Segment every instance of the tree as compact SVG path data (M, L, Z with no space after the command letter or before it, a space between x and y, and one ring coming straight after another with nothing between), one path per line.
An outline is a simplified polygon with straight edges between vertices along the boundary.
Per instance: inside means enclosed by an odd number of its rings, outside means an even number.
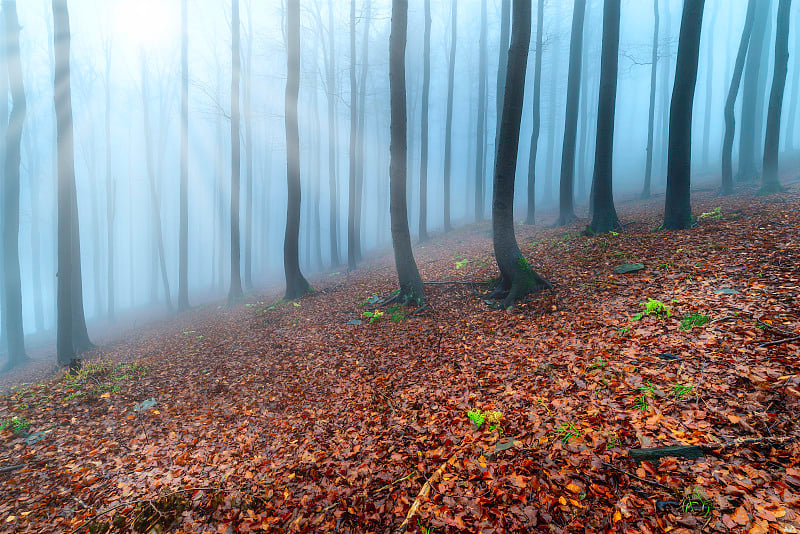
M309 291L310 287L300 270L299 261L299 234L301 207L300 164L298 108L300 66L300 25L299 0L288 0L287 19L287 78L285 96L285 116L287 167L287 182L288 196L287 219L284 244L284 266L286 281L285 300L295 300Z
M189 309L188 290L188 13L187 0L181 0L181 136L179 210L179 273L178 306L179 312Z
M328 0L328 40L326 78L326 92L328 107L328 138L329 150L328 154L329 172L329 228L331 263L334 267L340 265L338 237L338 186L336 170L337 125L335 108L336 90L336 62L334 24L334 10L332 0Z
M532 291L550 287L549 283L534 271L522 254L515 237L513 212L514 200L514 189L521 119L524 100L524 90L531 30L531 0L515 0L513 7L513 26L508 56L508 63L502 117L495 161L492 213L494 252L501 275L492 297L503 298L503 308L509 308L519 298Z
M448 70L448 88L446 110L444 167L443 179L444 193L443 197L444 201L443 213L444 221L444 231L448 232L452 230L451 216L451 172L452 150L452 133L455 65L457 42L458 0L451 0L451 31Z
M538 0L537 17L537 27L535 56L534 81L532 107L533 120L530 149L528 171L527 204L526 224L531 225L535 224L535 207L536 197L535 193L536 177L536 162L538 151L538 144L540 132L541 116L540 110L541 104L541 84L543 41L543 22L544 0Z
M427 223L427 186L429 138L429 109L430 81L430 43L431 25L430 0L424 0L424 11L425 25L424 29L423 78L421 119L420 178L420 199L419 222L419 241L423 242L428 240Z
M643 191L641 197L645 199L649 198L651 194L652 170L653 164L654 132L655 108L658 60L659 32L659 27L660 21L658 0L654 0L654 26L651 62L650 91L648 122L648 133L646 155L646 161L644 185Z
M785 137L785 150L795 150L795 133L798 110L798 100L800 100L800 68L793 68L792 85L793 94L790 98L790 107L786 125L787 129L787 134ZM795 50L800 50L800 30L795 29L795 33L796 43Z
M107 241L107 315L110 321L114 319L115 311L115 276L114 262L115 256L114 229L116 194L116 181L112 173L111 138L111 43L108 39L105 44L105 124L106 156L106 193Z
M783 190L778 178L778 162L782 107L788 68L789 51L788 46L791 9L791 0L779 0L776 31L774 69L773 80L769 102L764 151L764 165L762 177L762 193L769 193L779 192Z
M619 50L620 20L620 0L605 0L604 5L600 84L598 104L597 132L593 180L592 211L593 217L589 228L595 233L606 233L619 228L620 224L614 205L613 194L613 154Z
M252 102L252 54L254 36L252 24L253 17L251 4L248 0L248 21L245 80L244 79L243 100L245 131L246 175L245 197L246 203L245 234L245 264L244 268L245 276L244 284L247 290L253 290L252 274L253 254L253 212L254 208L253 195L253 141Z
M733 193L733 180L732 151L735 133L735 105L740 86L755 19L758 0L749 0L747 10L745 22L740 41L731 82L724 109L725 131L724 129L722 156L722 195L728 195Z
M766 89L759 84L760 71L767 68L761 60L765 42L767 38L767 27L772 0L762 0L757 8L748 49L742 91L742 121L739 143L739 158L738 177L740 181L753 181L758 174L756 163L756 152L759 146L756 140L757 122L757 107L760 93Z
M475 199L475 221L483 220L485 169L486 141L486 127L487 83L487 32L487 21L486 0L481 0L481 18L479 64L479 77L477 130L476 141Z
M367 77L369 70L370 21L372 4L371 0L366 0L365 12L362 17L364 24L361 55L361 68L359 85L358 116L357 132L359 132L357 139L357 167L356 182L355 239L356 257L359 262L362 258L362 216L364 208L363 198L365 187L364 179L365 133L365 126L367 83Z
M719 9L717 8L711 10L711 15L708 26L707 53L706 64L707 68L706 77L706 94L704 114L704 123L702 145L702 158L703 166L708 168L709 164L709 151L711 124L711 119L713 107L712 103L713 91L714 67L714 58L716 50L714 35L714 31L716 24L717 16Z
M403 304L415 303L421 305L425 300L424 287L413 254L409 229L406 196L407 155L407 128L405 54L407 36L408 0L392 0L392 14L390 40L390 62L389 66L391 111L390 136L390 208L391 230L395 261L400 289L396 299Z
M555 224L556 226L565 225L576 219L574 211L574 186L575 156L579 99L580 95L580 81L582 66L583 29L586 4L586 0L575 0L574 5L571 37L567 92L567 100L562 158L559 204L559 216Z
M5 293L5 305L3 318L6 328L8 355L6 370L25 362L28 358L25 352L24 333L22 315L22 298L19 254L20 190L21 136L26 115L26 99L21 65L19 36L20 30L15 0L4 0L3 5L5 32L5 51L7 72L3 74L8 76L12 102L12 107L5 135L5 156L3 194L3 253L4 263L3 270Z
M230 217L231 231L231 275L228 301L231 305L243 297L241 278L240 251L240 219L239 215L241 167L240 112L239 106L240 96L241 57L240 52L240 31L239 0L232 0L232 66L231 89L231 183Z
M670 113L668 169L664 221L664 228L668 230L687 229L692 223L690 194L691 170L692 112L696 87L700 40L705 0L686 0L683 9L678 47L678 52Z
M350 140L349 147L348 218L348 270L355 270L357 261L356 244L356 166L357 108L356 63L356 7L355 0L351 0L350 5L350 104Z

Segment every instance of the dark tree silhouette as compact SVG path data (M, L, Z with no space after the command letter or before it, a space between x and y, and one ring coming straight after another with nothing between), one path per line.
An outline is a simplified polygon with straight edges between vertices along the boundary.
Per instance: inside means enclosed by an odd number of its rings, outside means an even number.
M240 206L241 152L240 125L240 86L241 66L239 0L232 0L232 18L231 22L232 38L231 115L231 184L230 223L231 227L230 260L230 287L227 300L231 304L239 300L243 295L241 279L240 218L239 210Z
M348 213L348 270L355 270L357 261L356 228L356 167L357 117L356 55L356 5L355 0L351 0L350 5L350 67L349 71L350 87L350 129L349 152Z
M593 215L590 227L594 233L606 233L619 228L620 224L614 205L613 194L613 155L619 51L620 17L620 0L604 0L600 85L598 103L597 133L593 181L592 210Z
M795 133L798 110L798 101L800 101L800 68L794 68L792 79L792 94L790 97L790 107L786 125L787 129L784 148L788 151L795 150ZM796 28L795 33L796 44L794 50L800 50L800 32Z
M691 203L690 198L692 147L692 112L696 87L700 40L705 0L686 0L683 8L676 66L676 71L670 113L668 169L664 221L664 228L669 230L686 229L692 225Z
M757 124L757 107L759 99L759 94L767 90L760 83L761 71L768 68L767 64L762 64L762 56L767 35L767 29L772 0L761 0L756 11L746 61L742 92L742 113L739 146L739 164L737 176L740 181L753 181L758 175L758 169L756 163L756 154L759 149L756 138Z
M776 31L774 69L773 80L769 102L764 151L764 165L762 177L762 193L775 193L783 190L778 177L778 162L781 125L782 106L787 75L789 54L788 46L791 9L791 0L779 0Z
M508 55L508 64L497 154L495 159L492 213L493 241L495 256L501 275L492 297L502 299L504 309L512 306L517 299L530 292L550 286L550 284L534 271L519 249L514 232L514 219L513 215L514 191L521 118L524 100L524 90L531 30L531 0L515 0L513 7L513 27Z
M455 65L457 42L458 0L451 0L451 31L448 70L448 88L446 110L445 143L443 183L444 189L444 205L443 209L444 225L444 231L448 232L452 230L451 214L451 172L452 150L452 132L453 110Z
M722 194L727 195L733 193L733 176L732 151L735 134L735 105L739 91L742 77L755 19L758 0L749 0L745 22L740 41L731 82L725 105L724 112L725 127L723 139L722 158Z
M556 226L565 225L576 219L574 211L574 187L575 157L580 91L580 82L582 62L583 34L586 0L575 0L573 14L567 92L567 98L560 184L559 216L555 224Z
M476 140L475 198L475 208L474 219L479 222L484 216L485 170L486 143L487 135L486 130L487 82L487 65L488 61L487 52L487 21L486 0L481 0L481 23L479 47L479 71L478 110Z
M5 136L5 154L3 194L3 239L5 306L3 318L6 328L8 359L6 370L25 362L28 358L26 354L22 314L22 297L19 250L21 137L26 115L26 99L21 65L19 36L20 28L15 0L5 0L3 6L5 33L5 51L7 70L3 75L8 76L12 102L12 107Z
M336 170L337 125L335 108L336 96L336 60L334 22L334 10L332 0L328 0L328 43L326 69L326 92L328 107L328 140L329 150L328 154L329 172L329 231L331 262L332 266L337 267L340 263L338 237L338 186Z
M178 310L183 311L189 309L188 290L188 78L188 15L187 0L181 0L181 149L179 205L179 271Z
M420 306L425 300L424 287L413 254L409 229L406 196L407 152L407 127L405 53L407 37L408 7L408 0L392 0L389 70L391 111L390 134L390 206L391 230L395 261L399 285L398 301L404 304L415 303Z
M9 90L8 77L5 73L7 72L5 48L5 25L0 19L0 74L0 92L8 96ZM5 319L6 312L5 287L3 268L3 262L0 258L0 350L7 345ZM8 127L9 111L9 98L0 99L0 135L4 135ZM0 164L0 206L2 206L3 200L3 189L2 182L4 179L2 175L4 165ZM2 247L2 216L0 213L0 247ZM0 154L4 154L1 149Z
M510 34L511 0L502 0L501 4L500 25L500 32L498 48L498 67L496 85L496 112L495 142L494 147L496 151L499 140L500 126L502 116L504 92L506 79L508 60L508 51Z
M284 243L284 266L286 282L285 299L294 300L309 292L310 286L300 271L299 258L299 237L301 206L300 163L298 112L299 80L300 76L300 13L299 0L287 0L287 76L285 96L285 118L287 165L287 182L288 196L287 219Z
M537 26L535 56L534 79L532 107L532 115L533 119L528 169L527 202L526 224L531 225L535 224L535 209L536 197L535 193L536 177L536 164L541 121L541 84L543 41L543 22L544 0L538 0L537 17Z
M428 240L427 221L427 178L428 172L429 110L430 80L430 41L431 25L430 0L424 0L424 20L425 18L423 53L423 79L421 111L420 183L419 226L419 240L423 242Z
M643 191L641 197L645 199L649 198L651 194L652 171L653 163L654 128L657 74L658 60L659 32L660 18L658 0L654 0L654 27L651 60L650 93L648 123L648 133L646 155L646 161L644 185Z

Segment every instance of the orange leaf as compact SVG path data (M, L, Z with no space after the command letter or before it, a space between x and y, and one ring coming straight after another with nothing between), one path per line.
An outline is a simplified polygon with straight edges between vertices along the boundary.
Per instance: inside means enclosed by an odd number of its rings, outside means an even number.
M748 514L741 505L734 512L731 517L737 524L744 526L749 522L750 518Z

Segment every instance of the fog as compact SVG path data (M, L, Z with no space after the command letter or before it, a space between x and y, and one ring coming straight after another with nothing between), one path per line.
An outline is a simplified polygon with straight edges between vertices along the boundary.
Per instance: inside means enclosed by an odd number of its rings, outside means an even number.
M92 336L142 310L170 311L176 307L179 271L179 207L181 136L181 1L177 0L69 0L76 179L85 314ZM301 190L300 263L306 276L347 270L350 127L350 1L301 0L301 70L299 108ZM220 302L227 294L230 281L231 109L231 1L188 0L189 143L188 162L188 292L192 306ZM283 283L283 247L287 200L284 106L287 65L284 7L281 0L241 0L242 98L249 90L250 114L243 108L241 194L242 277L249 262L253 289L280 288ZM24 333L43 339L43 350L55 351L57 264L56 120L53 89L53 16L50 0L17 2L27 114L22 129L19 246ZM363 109L363 196L360 231L364 259L391 246L389 211L389 36L392 3L388 0L356 0L355 60L359 107ZM534 0L534 32L529 57L515 196L516 219L525 219L535 53L542 52L541 128L537 161L537 224L552 224L557 204L565 114L573 0L546 0L543 47L536 51ZM652 1L623 0L613 190L619 199L635 197L642 191L646 157L654 14ZM723 112L747 8L746 0L706 0L692 128L694 183L718 183L724 126ZM458 5L458 33L455 66L451 213L454 227L474 222L481 1L461 0ZM443 169L452 1L432 0L431 15L427 228L433 236L443 231ZM585 218L592 177L600 68L603 2L587 1L575 179L576 210ZM409 1L407 72L409 220L413 237L419 233L424 13L422 0ZM660 14L653 159L653 194L663 193L666 176L668 116L683 1L659 0ZM488 0L486 146L484 216L489 217L497 114L497 76L501 54L501 0ZM784 103L781 152L796 158L800 145L798 60L792 52ZM762 0L758 9L770 11L759 80L758 116L765 117L772 74L776 1ZM328 61L331 29L335 46L335 189L329 186ZM789 50L800 50L797 22L799 5L793 7ZM334 201L338 262L331 262L331 197ZM160 269L156 207L160 222L168 290ZM756 120L756 145L763 147L764 118ZM736 109L738 129L742 99L740 95ZM738 133L734 149L734 170L737 164Z

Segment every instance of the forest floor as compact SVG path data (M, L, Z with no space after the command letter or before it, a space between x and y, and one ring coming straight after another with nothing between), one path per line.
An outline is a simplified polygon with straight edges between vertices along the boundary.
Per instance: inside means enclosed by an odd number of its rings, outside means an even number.
M230 309L207 308L184 314L102 348L103 355L77 372L19 388L0 399L0 529L4 532L103 532L111 525L122 530L200 532L394 532L414 507L409 532L798 532L800 528L800 444L750 445L725 449L698 459L671 458L637 464L629 456L629 449L670 445L711 445L740 438L797 437L800 408L800 192L796 183L788 193L769 197L716 197L713 192L698 192L693 200L700 224L689 231L657 232L664 198L619 205L625 228L617 235L581 237L584 222L557 229L518 226L521 248L534 267L554 284L554 290L532 295L512 311L495 311L479 295L484 286L449 284L427 286L429 306L405 319L399 309L368 319L370 297L389 295L396 283L390 254L352 273L338 273L315 280L316 292L295 303L281 303L276 295L253 298ZM425 281L486 281L495 274L488 222L435 238L415 251ZM636 318L649 298L661 301L670 312ZM613 267L638 261L645 265L639 273L615 274Z

